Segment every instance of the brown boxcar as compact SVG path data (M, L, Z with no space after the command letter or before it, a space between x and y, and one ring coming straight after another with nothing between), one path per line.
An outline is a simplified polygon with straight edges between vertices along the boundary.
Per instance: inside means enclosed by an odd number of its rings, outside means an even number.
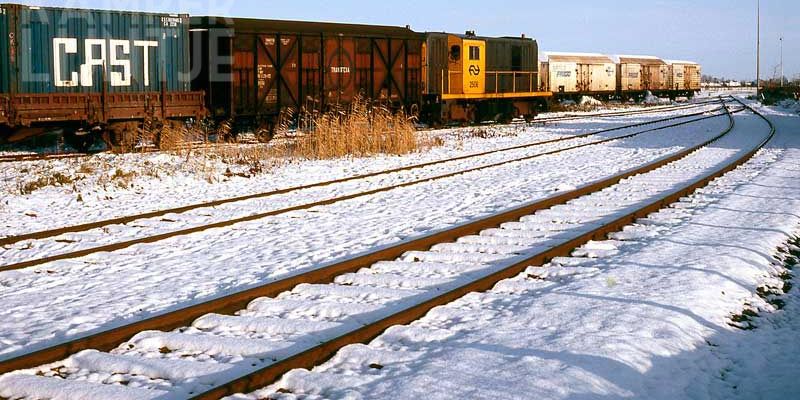
M193 89L206 91L209 111L218 119L234 119L241 129L264 129L273 127L277 117L283 110L325 110L332 106L349 104L357 96L413 111L418 109L422 93L422 51L424 36L402 27L211 17L193 17L191 21L195 71L199 71L193 81Z

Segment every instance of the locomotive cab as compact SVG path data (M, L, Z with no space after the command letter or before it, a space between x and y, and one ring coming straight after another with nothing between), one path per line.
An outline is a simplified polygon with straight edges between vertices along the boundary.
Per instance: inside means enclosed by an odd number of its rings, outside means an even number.
M485 81L486 61L485 56L486 42L482 40L465 39L452 35L448 36L448 69L444 78L448 80L448 85L451 89L451 94L485 94Z

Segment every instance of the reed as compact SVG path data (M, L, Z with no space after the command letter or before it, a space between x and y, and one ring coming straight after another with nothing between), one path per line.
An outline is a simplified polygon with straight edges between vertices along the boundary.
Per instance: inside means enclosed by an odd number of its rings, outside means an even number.
M309 159L329 159L350 156L360 157L378 154L406 154L418 150L420 146L417 136L413 118L401 112L393 112L382 106L374 106L361 98L356 98L348 108L337 109L306 118L307 123L295 140L291 147L292 156Z

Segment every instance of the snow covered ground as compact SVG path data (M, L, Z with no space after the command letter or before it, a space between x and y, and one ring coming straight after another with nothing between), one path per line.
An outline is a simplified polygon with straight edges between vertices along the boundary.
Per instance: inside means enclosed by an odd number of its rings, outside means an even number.
M764 108L780 129L776 140L747 165L670 209L661 211L602 242L595 242L543 267L533 267L516 278L504 281L487 293L473 294L436 310L409 326L394 327L370 344L346 347L333 360L311 371L295 370L269 389L243 398L495 398L500 399L549 398L789 398L800 393L796 370L800 349L796 337L800 324L798 287L782 298L787 306L781 310L755 294L758 287L783 287L782 268L774 250L799 231L800 218L800 118L786 110ZM319 266L322 262L348 257L378 245L395 242L552 194L657 158L717 134L728 123L723 117L697 124L430 183L355 200L166 241L0 275L0 358L53 342ZM69 361L81 382L107 379L91 369L133 369L134 384L168 389L168 383L152 377L179 380L199 374L220 377L230 372L213 357L203 360L204 371L191 371L197 364L175 359L133 365L124 359L86 353ZM491 143L500 147L596 128L607 121L575 122L523 133L484 141L475 137L433 152L471 153ZM709 162L729 156L760 138L767 126L753 115L738 115L736 130L725 140L705 150ZM303 326L290 320L257 325L279 336L283 330L317 331L325 326ZM751 308L762 315L749 321L757 329L745 331L731 327L733 316ZM98 395L104 398L144 398L145 394L107 385ZM443 156L419 155L392 157L380 169ZM161 344L180 338L144 336L138 339L158 357ZM57 394L64 386L49 386L33 376L27 383L41 393ZM290 197L248 206L253 210L282 206L296 200ZM347 185L298 196L344 193L364 186ZM409 176L385 178L359 185L381 185ZM199 326L213 327L221 322L206 318ZM411 178L423 177L432 171L418 171ZM64 215L81 216L73 208ZM134 204L122 202L122 212ZM244 354L258 350L238 349Z
M779 126L777 138L746 165L672 207L649 216L603 242L596 242L575 251L572 258L558 259L543 267L533 266L515 278L503 281L487 293L474 293L430 312L426 317L407 326L395 326L369 344L345 347L330 361L310 371L296 369L265 390L239 398L304 399L417 398L566 399L637 398L648 399L784 399L800 397L798 374L800 315L799 278L793 278L794 287L784 295L758 296L758 288L786 286L779 276L788 277L776 250L800 232L800 119L786 112L762 109ZM735 328L734 317L749 309L760 314L749 321L755 330ZM764 124L747 128L754 135L767 128ZM777 296L787 304L781 311L775 308Z
M295 212L146 245L139 245L118 252L97 254L78 259L55 262L36 268L0 273L0 299L4 306L0 313L4 328L0 334L0 355L8 356L99 329L113 326L303 271L319 267L324 263L350 257L372 248L410 238L486 215L640 165L714 136L727 126L727 117L721 117L694 124L609 143L404 188L301 212ZM275 207L282 205L274 200L266 206Z
M642 127L630 128L562 142L541 145L440 164L408 171L403 171L320 187L298 190L284 194L196 209L178 214L173 213L165 216L137 220L133 223L110 225L83 232L60 235L49 239L21 241L12 246L5 246L2 256L5 265L41 257L90 248L145 236L171 232L196 226L279 210L333 198L351 195L438 177L449 173L494 165L498 163L540 155L552 151L624 136L647 129L667 126L701 117L688 117L677 121L665 121Z
M527 128L519 126L467 128L437 131L425 134L444 140L442 146L403 156L382 156L314 161L280 160L261 167L266 173L252 174L248 164L224 163L217 159L163 153L147 154L100 154L88 158L9 163L3 164L0 172L0 236L14 235L57 227L72 225L226 198L292 187L490 150L639 122L650 121L687 112L681 110L607 119L601 118L559 122ZM39 180L52 181L36 190ZM699 109L713 109L713 104Z

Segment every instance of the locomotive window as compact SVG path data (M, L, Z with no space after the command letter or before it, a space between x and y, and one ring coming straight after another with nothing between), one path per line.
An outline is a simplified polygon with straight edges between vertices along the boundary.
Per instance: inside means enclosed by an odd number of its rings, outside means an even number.
M452 45L450 49L450 59L453 61L459 61L461 56L461 50L460 46L456 45Z
M469 59L472 60L480 60L480 48L477 46L470 46L469 51Z

